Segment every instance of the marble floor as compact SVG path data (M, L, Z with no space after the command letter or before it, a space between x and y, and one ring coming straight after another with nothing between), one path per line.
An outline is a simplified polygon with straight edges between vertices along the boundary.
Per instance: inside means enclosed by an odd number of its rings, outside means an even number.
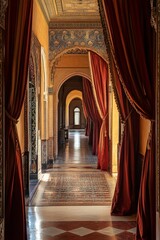
M135 216L121 217L110 216L110 206L103 205L99 206L93 204L89 206L73 206L69 205L65 206L27 206L27 213L28 240L81 240L130 240L134 239L136 230ZM52 168L43 174L43 178L47 180L50 174L74 173L74 174L95 172L97 174L101 174L101 171L96 169L97 157L92 155L91 150L88 145L88 140L83 131L71 131L69 134L69 141L62 147L58 157L55 162ZM105 174L111 196L113 195L116 179L112 177L107 173L103 173ZM41 192L39 184L37 191Z

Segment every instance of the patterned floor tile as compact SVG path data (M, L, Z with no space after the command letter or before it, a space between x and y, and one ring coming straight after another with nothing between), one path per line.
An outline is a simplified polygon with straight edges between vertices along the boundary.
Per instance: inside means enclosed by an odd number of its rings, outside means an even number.
M68 221L70 222L44 222L40 224L37 228L31 228L30 231L28 229L29 236L29 240L46 240L50 239L57 240L68 240L66 239L73 240L77 240L81 239L86 240L92 240L90 239L96 240L100 239L101 240L130 240L134 239L135 234L136 230L135 225L137 224L133 221L123 222L119 222L117 221L115 225L120 227L118 228L113 228L114 222L104 221L92 221L94 222L88 221L78 221L72 222Z
M48 182L42 180L39 186L35 195L32 200L30 205L32 206L36 205L37 206L61 206L65 205L69 206L80 205L99 205L110 206L111 202L111 198L107 181L105 175L105 173L101 172L57 172L53 172L49 174ZM45 173L44 176L45 179Z
M111 227L107 227L105 228L97 231L102 234L104 234L110 236L114 236L122 232L123 232L123 230Z
M133 228L126 231L134 234L136 234L136 228Z
M62 206L68 209L67 214L70 216L72 206L82 206L89 206L91 205L96 206L96 204L103 206L110 206L111 202L110 192L113 191L115 184L111 184L106 177L106 173L96 169L97 161L97 157L92 155L92 149L89 149L88 138L84 136L84 132L79 135L80 139L80 147L76 149L74 147L74 133L69 134L70 137L68 142L59 154L53 165L53 169L47 170L36 192L39 196L36 200L33 196L33 205L39 206L41 207L29 208L27 222L28 220L28 240L135 240L136 225L135 221L119 221L120 218L114 217L113 223L109 215L108 221L104 221L103 214L93 210L85 211L83 216L87 216L85 214L91 215L91 221L83 221L78 210L77 213L80 215L72 215L72 218L68 218L68 215L64 216L64 212L57 212L42 211L39 216L37 209L44 209L43 206L47 206L48 210L52 206ZM58 214L57 222L53 222L51 219L55 217L54 213ZM71 221L67 221L67 219L71 219Z
M70 232L80 236L84 236L89 234L95 231L92 230L87 228L81 227L76 229L70 231Z
M91 221L89 222L81 222L81 226L91 229L95 231L97 231L104 228L108 227L112 225L112 223L107 221L102 221L98 222L100 221L95 222Z
M83 240L116 240L116 239L114 236L110 236L104 235L98 232L93 232L95 233L92 233L88 235L81 238Z
M134 240L135 239L135 235L129 232L123 231L125 232L119 233L121 234L116 235L116 240Z
M112 223L112 227L124 230L129 230L127 229L135 228L136 224L136 221L129 221L125 222L125 224L121 221L113 221Z
M54 237L52 240L82 240L82 238L81 237L76 235L69 232L66 232L64 233Z
M44 235L53 236L59 235L65 232L65 231L58 228L52 227L47 227L49 228L44 228L43 227L42 232Z

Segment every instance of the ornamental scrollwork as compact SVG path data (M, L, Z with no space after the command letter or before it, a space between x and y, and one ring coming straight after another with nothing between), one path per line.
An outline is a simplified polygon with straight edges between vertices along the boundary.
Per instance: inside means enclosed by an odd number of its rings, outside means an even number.
M106 51L105 42L104 44L103 30L101 29L50 29L49 32L49 56L50 60L52 60L59 54L65 50L69 49L78 48L83 48L90 49L97 52L97 53L101 53L99 54L103 56Z

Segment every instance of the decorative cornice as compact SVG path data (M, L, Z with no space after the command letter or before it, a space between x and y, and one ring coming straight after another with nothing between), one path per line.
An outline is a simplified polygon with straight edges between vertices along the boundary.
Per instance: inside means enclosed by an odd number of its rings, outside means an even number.
M74 49L70 49L65 53L68 54L87 54L88 52L88 50L86 49L82 49L76 48Z
M100 21L90 22L52 22L52 20L49 24L49 29L52 29L50 30L55 29L101 29L102 27L101 23Z
M0 25L4 30L5 28L5 18L6 10L8 5L8 1L6 0L1 0L0 3Z

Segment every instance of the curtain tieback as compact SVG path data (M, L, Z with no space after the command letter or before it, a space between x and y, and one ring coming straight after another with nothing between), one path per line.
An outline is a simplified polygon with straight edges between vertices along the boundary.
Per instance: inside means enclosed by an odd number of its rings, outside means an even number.
M151 147L150 146L151 141L152 139L153 125L155 124L155 120L151 120L150 131L148 137L147 144L147 148L149 151Z
M17 124L18 122L18 120L14 118L9 114L7 110L5 111L7 118L8 116L8 120L9 118L13 123Z
M104 134L105 132L105 137L107 137L107 128L105 122L107 118L108 114L108 112L103 119L102 122L103 120L104 129L105 127Z
M124 120L123 122L125 125L130 116L133 110L134 109L132 109Z

